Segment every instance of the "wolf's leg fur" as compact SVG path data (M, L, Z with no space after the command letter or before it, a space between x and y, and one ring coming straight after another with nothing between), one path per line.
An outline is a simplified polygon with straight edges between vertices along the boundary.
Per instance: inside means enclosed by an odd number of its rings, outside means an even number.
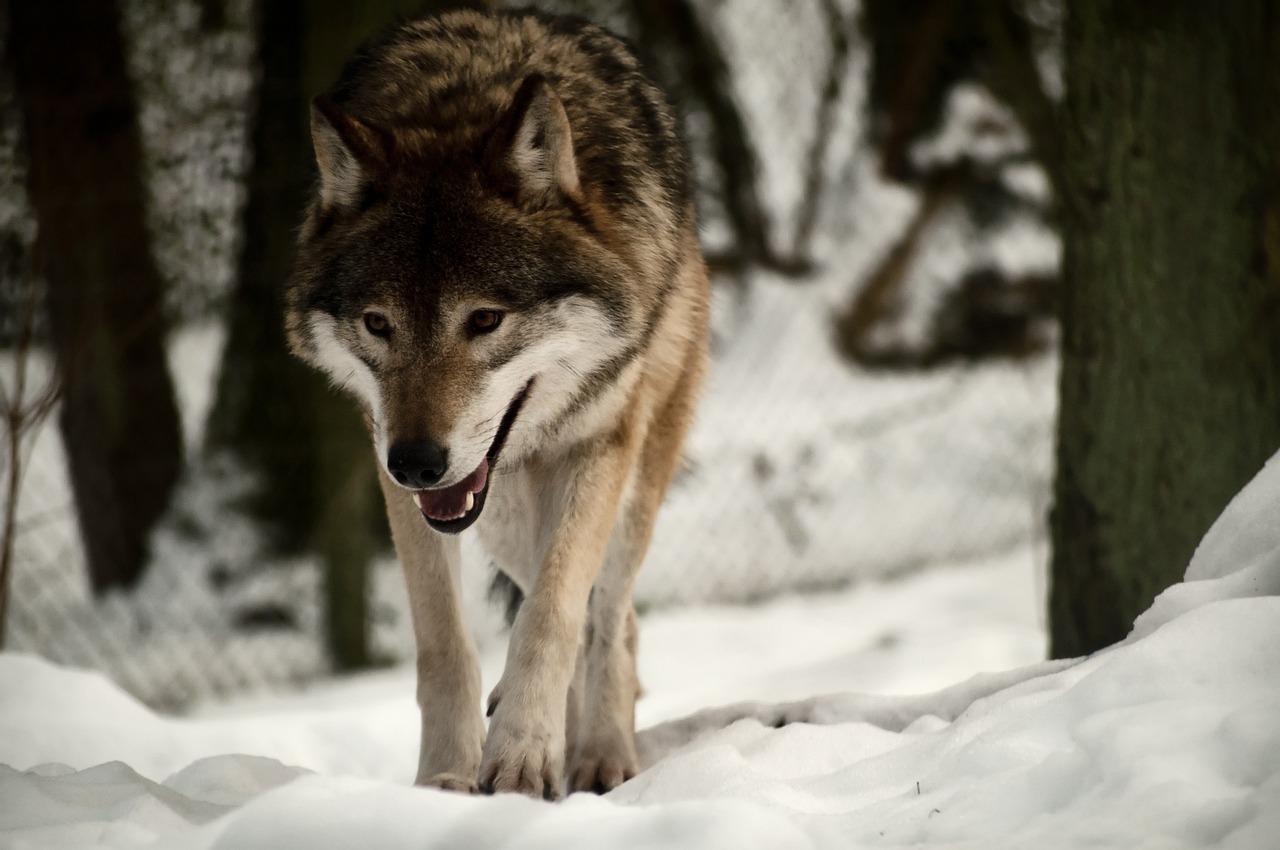
M531 591L523 603L513 626L504 673L490 698L491 721L480 770L480 786L491 791L514 791L550 798L561 796L565 760L567 696L578 658L590 591L599 571L627 481L637 458L638 442L635 426L626 422L611 437L586 450L557 474L554 492L542 504L564 506L546 519L554 528Z
M597 584L589 615L593 624L592 639L587 648L586 681L583 712L577 733L577 744L569 771L570 789L576 791L591 791L602 793L618 786L638 772L634 727L634 709L639 690L639 681L636 672L637 625L629 587L625 593L602 595Z
M570 763L575 754L579 737L579 731L582 727L586 684L587 650L591 640L592 627L589 621L584 629L584 635L579 647L574 672L567 695L566 716L566 763Z
M702 361L694 359L690 361L648 431L629 503L613 534L602 571L591 594L585 703L578 735L578 744L569 774L572 790L606 792L637 774L639 767L636 751L634 713L640 687L636 669L638 629L632 598L634 583L650 543L657 512L680 459L682 442L691 419L697 388L701 380Z
M459 537L437 534L428 528L410 493L391 483L383 470L379 479L386 500L393 539L405 575L417 648L417 696L422 718L421 746L416 784L474 792L484 737L484 727L479 708L481 683L477 653L463 617L460 576L461 559Z

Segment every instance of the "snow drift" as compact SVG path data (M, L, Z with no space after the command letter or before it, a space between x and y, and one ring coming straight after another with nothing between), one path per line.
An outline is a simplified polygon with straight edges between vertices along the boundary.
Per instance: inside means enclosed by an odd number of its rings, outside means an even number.
M20 656L0 656L0 762L0 847L147 846L168 848L525 847L786 847L925 846L989 848L1112 846L1267 848L1280 841L1280 559L1280 460L1274 459L1232 503L1202 542L1182 583L1161 594L1124 642L1084 659L1036 664L1006 673L980 676L931 695L897 698L847 694L774 705L743 703L660 724L642 735L650 768L603 799L578 795L556 805L511 797L472 798L331 772L318 774L259 756L218 754L228 720L177 721L156 717L100 678ZM310 748L331 748L329 765L362 748L349 726L326 729L326 715L316 713ZM176 747L209 753L157 783ZM266 750L278 719L266 713L256 727ZM91 763L107 752L125 752L129 762ZM124 745L110 739L131 729Z

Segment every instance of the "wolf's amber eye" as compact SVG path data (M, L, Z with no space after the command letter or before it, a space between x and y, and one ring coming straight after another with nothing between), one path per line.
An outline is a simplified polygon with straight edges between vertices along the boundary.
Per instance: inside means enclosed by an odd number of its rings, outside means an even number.
M390 323L386 316L380 313L374 312L366 312L363 317L365 326L369 333L375 336L381 337L385 337L389 336L391 330Z
M504 314L500 311L488 309L473 311L468 320L468 327L473 333L482 334L494 331L501 323Z

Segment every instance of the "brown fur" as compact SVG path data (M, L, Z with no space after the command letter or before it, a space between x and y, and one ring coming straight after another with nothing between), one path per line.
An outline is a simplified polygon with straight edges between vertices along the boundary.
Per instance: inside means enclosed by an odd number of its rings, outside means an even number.
M316 100L313 128L320 179L300 236L298 262L287 293L289 335L295 351L353 391L366 410L378 451L393 536L406 576L418 650L418 696L424 718L418 782L443 787L559 796L566 777L574 789L608 790L637 771L634 732L636 618L630 597L659 506L673 474L706 366L707 278L696 239L687 161L670 108L622 41L582 21L523 13L491 15L466 12L402 24L363 46L329 94ZM491 697L488 734L479 716L479 674L459 595L459 545L453 533L473 523L499 567L526 596L514 623L506 669ZM447 451L437 490L413 490L387 452L391 446L428 444ZM488 483L458 520L425 520L421 499L468 485L488 462ZM496 311L504 318L494 332L470 330L475 311ZM365 323L372 312L380 321L378 334Z

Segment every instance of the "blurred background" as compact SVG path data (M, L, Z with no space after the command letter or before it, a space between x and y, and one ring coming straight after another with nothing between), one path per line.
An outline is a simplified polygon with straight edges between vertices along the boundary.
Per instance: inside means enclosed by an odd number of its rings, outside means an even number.
M1 35L6 59L0 79L0 368L3 373L3 646L102 670L149 704L177 710L196 701L413 659L412 632L374 478L373 456L353 404L285 353L279 297L312 168L306 104L333 81L355 44L398 14L447 9L450 3L211 0L79 0L51 3L8 2ZM665 505L637 592L638 608L752 602L1016 551L1043 576L1052 483L1061 251L1059 237L1062 10L1056 0L805 0L564 0L539 7L584 15L628 36L680 110L697 170L702 239L714 279L713 372L683 468ZM500 607L485 600L489 572L483 552L470 547L466 575L480 643L500 639Z

